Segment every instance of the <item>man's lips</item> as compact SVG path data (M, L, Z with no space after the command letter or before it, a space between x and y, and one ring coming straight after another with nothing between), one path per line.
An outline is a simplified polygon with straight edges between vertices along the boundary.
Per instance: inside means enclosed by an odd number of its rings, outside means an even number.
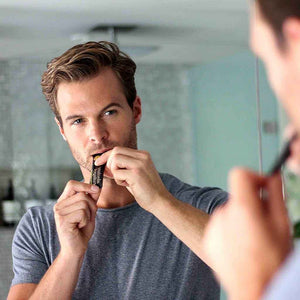
M98 154L99 155L103 154L104 153L113 149L114 148L108 148L101 150L97 151L90 155L93 156L94 156Z

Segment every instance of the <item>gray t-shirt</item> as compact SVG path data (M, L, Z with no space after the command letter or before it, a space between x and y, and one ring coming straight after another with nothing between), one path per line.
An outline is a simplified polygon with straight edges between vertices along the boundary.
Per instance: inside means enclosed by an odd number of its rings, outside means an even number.
M151 214L144 210L136 202L124 207L113 209L98 209L96 219L96 227L88 246L80 273L78 282L72 299L136 299L140 300L167 299L219 299L219 287L209 267L192 252L177 238L156 218ZM36 207L29 209L20 222L15 233L12 250L14 275L12 285L23 283L38 283L57 256L60 250L60 246L56 230L52 205L43 207ZM196 207L208 213L212 212L216 206L227 200L227 193L217 188L204 188L194 187L184 183L169 174L161 174L161 178L167 188L175 197ZM68 276L68 270L64 273Z

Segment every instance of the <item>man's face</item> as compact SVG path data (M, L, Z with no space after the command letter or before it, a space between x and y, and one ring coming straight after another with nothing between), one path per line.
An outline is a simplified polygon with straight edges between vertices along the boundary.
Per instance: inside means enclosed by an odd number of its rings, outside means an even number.
M254 4L251 13L251 25L250 29L251 35L250 42L252 50L257 56L261 58L265 65L270 85L288 113L292 121L300 132L300 100L299 102L300 88L299 64L298 62L300 53L294 54L300 51L293 51L297 42L299 41L291 39L288 35L285 35L286 49L281 49L272 28L264 19L257 4Z
M63 126L59 126L61 134L68 143L74 157L80 166L83 173L86 174L91 171L93 155L97 153L102 153L116 146L122 146L137 149L136 124L140 121L141 115L141 105L140 100L137 96L132 110L128 104L122 86L118 78L110 68L105 68L94 78L78 82L64 83L60 83L57 92L57 97L58 107L62 121Z
M259 8L257 4L253 4L251 12L250 42L251 47L254 53L264 62L270 83L273 89L279 97L279 95L281 90L283 89L282 84L283 84L282 80L283 76L282 72L284 69L283 53L279 48L276 39L275 35L272 30L269 24L264 20Z

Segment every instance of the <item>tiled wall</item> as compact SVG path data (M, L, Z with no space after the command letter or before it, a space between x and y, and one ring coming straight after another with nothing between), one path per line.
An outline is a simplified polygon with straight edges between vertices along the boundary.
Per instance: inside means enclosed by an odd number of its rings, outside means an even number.
M6 299L9 289L11 281L13 274L11 266L12 266L11 250L11 246L13 235L13 229L1 228L0 229L0 299Z
M25 199L28 195L27 191L32 179L36 182L37 191L41 198L47 198L50 184L54 183L58 192L62 190L67 180L80 177L79 169L74 161L66 143L62 139L55 124L52 113L43 97L40 86L40 79L46 65L46 61L38 60L32 61L16 59L10 61L0 62L0 117L1 121L0 132L0 196L3 195L8 178L13 176L17 196L19 200ZM136 77L137 90L142 99L143 115L142 120L138 126L138 140L139 148L147 150L151 153L158 171L171 173L192 184L195 180L192 159L192 145L190 112L188 107L187 94L188 88L186 78L188 67L180 65L138 65ZM4 247L1 240L0 249L1 256L0 273L10 268L10 246L6 245L11 241L6 241ZM4 282L1 276L0 289L1 292L8 290L7 284L11 278L9 278ZM0 299L4 299L6 295L0 295ZM5 285L7 289L2 289L1 285ZM8 258L3 260L3 256Z
M0 131L0 195L3 195L4 189L8 183L7 179L12 176L13 147L12 137L11 114L11 104L9 100L9 91L10 87L8 77L9 79L9 71L8 62L0 61L0 118L1 122Z
M191 115L190 108L188 104L188 98L187 67L172 65L158 65L154 66L148 65L142 65L138 67L136 79L138 93L141 97L142 101L143 115L142 120L138 126L139 144L139 148L147 150L151 153L154 161L158 170L164 172L169 172L190 183L195 182L192 160L192 144Z

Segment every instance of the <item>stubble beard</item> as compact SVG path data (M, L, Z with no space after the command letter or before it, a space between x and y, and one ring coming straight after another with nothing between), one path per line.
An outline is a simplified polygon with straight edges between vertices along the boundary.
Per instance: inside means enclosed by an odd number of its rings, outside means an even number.
M126 147L134 149L137 149L137 137L136 126L134 122L134 120L132 120L132 121L128 135L127 139L121 144L117 142L106 141L97 147L92 148L94 149L89 149L87 153L84 154L84 156L77 150L70 145L69 142L67 142L69 146L71 152L75 160L76 160L80 167L85 169L91 172L92 168L92 161L90 157L90 155L101 148L101 149L108 148L113 148L117 146Z

